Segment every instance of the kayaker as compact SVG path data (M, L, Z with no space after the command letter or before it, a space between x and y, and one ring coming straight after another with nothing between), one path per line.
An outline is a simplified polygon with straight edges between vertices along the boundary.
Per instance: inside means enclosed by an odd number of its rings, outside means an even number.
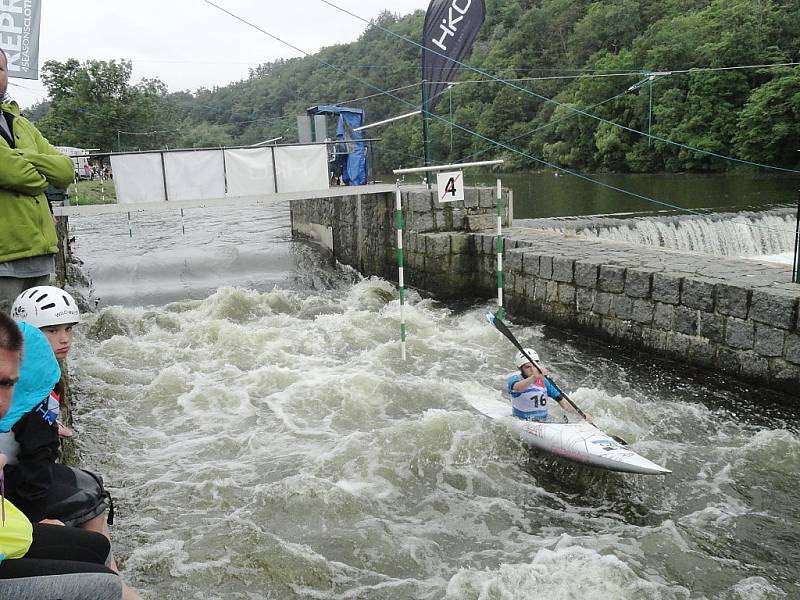
M546 369L538 365L539 359L538 353L530 348L525 348L525 353L519 351L515 356L515 364L519 371L507 379L508 392L512 405L512 415L525 420L544 421L548 420L548 410L550 401L557 401L566 412L578 414L572 405L561 397L560 393L547 377ZM592 416L587 414L585 418L588 422L592 423ZM525 354L535 361L532 363Z

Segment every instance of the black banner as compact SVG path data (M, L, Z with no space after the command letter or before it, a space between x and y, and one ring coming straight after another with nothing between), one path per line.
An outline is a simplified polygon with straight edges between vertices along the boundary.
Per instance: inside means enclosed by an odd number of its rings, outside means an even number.
M460 61L470 50L485 17L485 9L484 0L432 0L427 10L423 32L422 76L425 81L426 96L428 100L428 110L432 112L434 106L460 67L453 61Z

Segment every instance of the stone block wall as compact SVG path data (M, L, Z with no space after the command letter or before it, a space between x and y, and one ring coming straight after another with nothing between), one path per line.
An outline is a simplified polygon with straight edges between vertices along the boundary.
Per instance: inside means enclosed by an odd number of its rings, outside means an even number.
M532 230L513 230L509 236L505 264L506 278L505 295L509 309L547 322L587 331L594 335L650 351L663 356L795 393L800 382L800 286L789 282L788 268L753 261L728 259L606 241L585 239ZM491 287L493 235L477 235L475 246L482 254L479 285L486 293Z
M473 238L466 233L496 228L496 209L495 188L466 188L464 202L439 203L436 191L422 186L401 188L404 225L403 241L407 283L447 298L470 293L474 285L476 251ZM330 229L332 242L331 250L336 259L359 270L363 275L377 275L396 282L397 265L394 192L345 196L334 198L293 200L290 204L293 234L304 234L310 225ZM505 227L510 222L512 211L510 190L503 190L503 221Z
M496 224L496 193L495 188L465 188L464 201L442 203L438 202L437 191L420 187L403 191L403 204L405 224L406 229L418 233L466 231L473 232L493 228ZM509 224L509 212L510 192L504 189L504 226Z

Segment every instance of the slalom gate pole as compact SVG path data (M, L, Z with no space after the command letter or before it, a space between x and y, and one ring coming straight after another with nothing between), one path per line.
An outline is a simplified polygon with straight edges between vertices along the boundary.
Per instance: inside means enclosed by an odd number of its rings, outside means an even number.
M798 205L795 238L795 245L793 263L793 283L800 283L800 191L798 197Z
M497 295L498 307L496 315L498 319L505 319L505 314L503 303L503 263L504 241L502 234L502 219L503 211L502 188L501 181L498 177L496 189L497 235L495 241L497 257Z
M399 178L396 183L395 206L395 226L397 234L397 244L398 276L400 319L400 332L401 354L402 360L406 361L406 327L404 317L405 294L404 279L404 265L403 242L402 236L403 232L402 197Z
M423 139L424 163L426 167L432 164L430 148L429 131L429 100L427 96L427 81L422 81L422 106L423 128ZM425 181L428 189L430 190L432 185L431 180L431 171L425 171Z

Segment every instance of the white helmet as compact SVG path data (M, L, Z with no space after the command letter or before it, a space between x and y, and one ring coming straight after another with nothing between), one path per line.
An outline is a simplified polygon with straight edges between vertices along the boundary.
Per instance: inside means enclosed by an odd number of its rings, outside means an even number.
M530 362L530 361L521 350L515 356L515 363L517 368L521 368L525 364ZM537 362L540 360L538 355L536 351L531 348L525 348L524 351L533 361Z
M11 311L11 317L16 321L23 321L38 328L66 324L75 324L80 322L80 313L74 298L67 292L57 287L51 286L36 286L21 293L14 302Z

